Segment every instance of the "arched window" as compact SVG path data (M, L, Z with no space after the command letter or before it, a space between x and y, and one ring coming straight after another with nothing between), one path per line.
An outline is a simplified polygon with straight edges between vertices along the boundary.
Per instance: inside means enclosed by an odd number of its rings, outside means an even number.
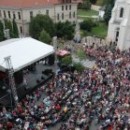
M121 8L120 11L120 16L122 19L124 12L124 8Z

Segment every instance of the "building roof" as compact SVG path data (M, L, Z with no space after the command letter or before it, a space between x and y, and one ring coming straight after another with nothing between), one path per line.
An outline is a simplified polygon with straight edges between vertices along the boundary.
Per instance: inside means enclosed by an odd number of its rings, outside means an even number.
M60 0L0 0L0 7L8 7L23 8L27 8L41 6L47 6L56 4L60 3Z
M1 46L0 47L0 68L8 69L7 68L6 63L4 58L6 57L11 56L11 60L13 68L15 72L19 70L36 62L53 53L54 53L54 50L52 46L46 44L32 38L28 37L26 38L19 38L11 40L7 40L7 41L0 42Z

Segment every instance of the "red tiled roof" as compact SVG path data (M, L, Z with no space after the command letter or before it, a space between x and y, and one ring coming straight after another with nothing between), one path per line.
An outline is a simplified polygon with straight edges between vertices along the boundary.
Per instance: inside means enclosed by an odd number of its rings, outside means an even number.
M22 8L33 7L40 6L44 6L56 4L60 3L60 0L0 0L0 7L11 7Z

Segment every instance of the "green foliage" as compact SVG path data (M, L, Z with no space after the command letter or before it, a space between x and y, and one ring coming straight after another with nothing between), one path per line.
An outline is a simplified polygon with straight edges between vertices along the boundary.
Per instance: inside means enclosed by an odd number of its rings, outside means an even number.
M1 21L0 22L0 41L3 41L4 39L4 38L3 25Z
M84 9L87 10L91 9L91 2L88 0L84 0L82 4L80 4L78 8L80 9Z
M103 4L106 5L108 5L109 4L113 7L115 3L115 0L103 0Z
M85 59L86 57L86 55L84 51L80 49L78 49L76 54L80 60L81 61Z
M61 59L61 63L65 65L69 65L72 64L72 58L69 54L69 56L66 56Z
M79 18L80 16L80 19L87 18L86 16L98 15L98 11L92 10L93 9L90 10L78 9L78 13L77 11L78 15Z
M52 20L49 16L45 15L38 14L36 17L33 17L29 25L29 30L30 34L33 38L38 39L42 30L44 29L51 37L54 36L55 32L55 28L54 24Z
M88 32L83 30L82 29L81 34L84 38L84 36L94 36L100 38L105 38L107 35L107 28L108 30L106 23L99 23L97 26L93 27L91 32Z
M103 22L99 22L101 23L97 23L99 24L93 28L92 29L92 33L91 31L93 37L94 36L101 38L105 38L107 35L108 26Z
M93 27L97 25L90 19L87 20L84 20L84 21L80 23L80 27L81 29L86 31L91 32L92 28Z
M96 4L97 0L91 0L89 1L93 4Z
M112 9L114 6L115 0L104 0L104 5L106 5L105 8L104 20L107 25L111 17Z
M51 38L49 34L43 29L40 34L39 39L41 41L45 43L50 44L51 40Z
M62 22L56 23L56 33L57 37L62 38L69 40L71 40L73 37L74 31L74 27L70 22L66 21L67 22L61 23Z
M12 37L13 39L13 31L12 22L6 19L4 21L5 25L5 29L9 29L11 39Z
M84 71L85 67L80 63L74 63L74 65L73 65L75 69L79 72L80 72Z
M113 8L111 4L107 5L105 9L104 20L107 25L111 17L111 13L112 9Z
M13 20L13 24L12 22L13 26L13 37L16 38L19 36L18 32L18 28L16 23L14 18Z

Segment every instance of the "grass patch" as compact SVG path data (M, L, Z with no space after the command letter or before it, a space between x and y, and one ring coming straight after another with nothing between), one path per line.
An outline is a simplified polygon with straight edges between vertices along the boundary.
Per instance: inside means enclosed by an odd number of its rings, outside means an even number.
M105 38L107 36L107 32L108 28L106 24L102 22L100 23L99 24L99 25L95 27L93 27L91 33L96 36L98 37Z
M92 10L88 10L78 9L78 14L77 12L78 16L89 16L98 15L98 11Z
M101 38L105 38L107 36L107 32L108 28L106 24L102 22L101 22L99 23L98 24L98 25L92 28L91 32L89 32L81 30L81 34L80 32L81 36L85 37L83 36L95 36Z

